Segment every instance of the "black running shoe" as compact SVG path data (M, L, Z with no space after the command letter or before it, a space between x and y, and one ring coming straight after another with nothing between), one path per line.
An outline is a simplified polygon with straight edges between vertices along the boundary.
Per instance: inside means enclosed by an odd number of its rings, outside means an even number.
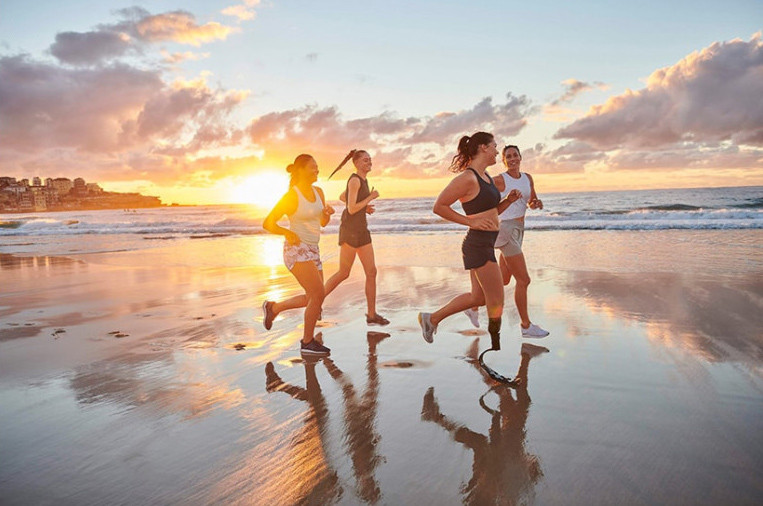
M315 338L306 344L302 341L300 341L300 350L302 354L309 355L326 355L330 354L330 349L322 344L320 344Z

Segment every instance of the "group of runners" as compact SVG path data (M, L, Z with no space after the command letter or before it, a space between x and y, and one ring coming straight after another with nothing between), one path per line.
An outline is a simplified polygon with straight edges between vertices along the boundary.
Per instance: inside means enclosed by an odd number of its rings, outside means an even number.
M532 176L519 170L522 158L518 146L508 144L499 152L494 136L486 132L477 132L460 140L449 169L457 174L437 197L432 211L446 220L466 226L468 230L462 244L463 265L470 272L471 290L455 297L436 311L419 313L418 318L424 340L432 344L440 321L463 311L475 326L479 327L479 306L486 306L492 347L484 351L500 350L501 323L504 301L504 285L515 279L515 302L519 314L522 337L542 338L550 334L530 320L527 307L527 293L530 279L522 249L526 209L543 209L543 202L537 197ZM339 199L345 203L339 230L339 269L325 283L319 248L320 228L327 225L335 211L327 202L323 190L315 185L319 172L317 163L311 155L301 153L286 169L291 175L289 189L264 219L263 228L269 232L285 236L283 255L285 264L304 290L304 294L281 301L265 300L262 305L264 327L269 330L278 314L289 309L304 308L304 327L300 347L302 354L327 356L331 350L322 343L322 333L315 333L316 322L321 318L323 300L349 275L357 255L365 271L366 320L369 325L386 325L390 322L376 311L376 269L373 246L365 215L375 213L373 201L379 197L378 191L369 186L368 175L372 168L371 155L363 150L351 150L334 173L352 158L355 169ZM497 163L499 153L506 170L495 177L488 175L485 169ZM483 365L482 352L480 362L489 374L500 381L512 382ZM282 227L278 223L283 216L288 216L289 228ZM455 202L460 201L464 214L454 209ZM501 254L496 258L495 249Z

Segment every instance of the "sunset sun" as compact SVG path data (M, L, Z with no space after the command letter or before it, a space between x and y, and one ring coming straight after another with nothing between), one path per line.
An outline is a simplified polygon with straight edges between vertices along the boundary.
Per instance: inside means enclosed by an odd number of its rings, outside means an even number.
M244 203L253 205L264 208L272 208L286 191L288 187L288 175L270 171L266 171L242 180L237 187L232 190L231 195L231 201L237 203Z

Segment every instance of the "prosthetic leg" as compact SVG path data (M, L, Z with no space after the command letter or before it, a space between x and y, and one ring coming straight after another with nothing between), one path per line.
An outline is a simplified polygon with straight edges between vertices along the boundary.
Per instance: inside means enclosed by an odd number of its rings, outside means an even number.
M490 351L500 351L500 334L501 318L490 318L488 328L491 338L492 347L481 352L478 358L479 363L482 368L488 375L492 379L499 382L510 385L518 385L521 381L516 377L511 378L503 376L484 363L483 356Z

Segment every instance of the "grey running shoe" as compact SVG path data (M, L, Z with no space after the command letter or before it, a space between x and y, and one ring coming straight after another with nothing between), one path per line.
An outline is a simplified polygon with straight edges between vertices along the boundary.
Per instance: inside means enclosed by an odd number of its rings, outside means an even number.
M267 300L262 303L263 317L263 323L266 330L270 330L274 319L274 315L272 309L273 302Z
M330 349L327 347L319 343L316 339L312 339L309 343L305 344L304 342L300 341L300 350L302 354L309 355L326 355L330 354Z
M522 328L522 338L543 338L549 335L549 332L536 325L532 323L528 328Z
M433 337L437 330L437 327L431 323L431 313L426 313L420 312L418 315L418 320L420 325L422 329L422 334L425 341L429 343L433 343Z
M472 308L468 309L463 311L463 312L469 319L472 324L475 328L480 328L479 315L479 311Z

